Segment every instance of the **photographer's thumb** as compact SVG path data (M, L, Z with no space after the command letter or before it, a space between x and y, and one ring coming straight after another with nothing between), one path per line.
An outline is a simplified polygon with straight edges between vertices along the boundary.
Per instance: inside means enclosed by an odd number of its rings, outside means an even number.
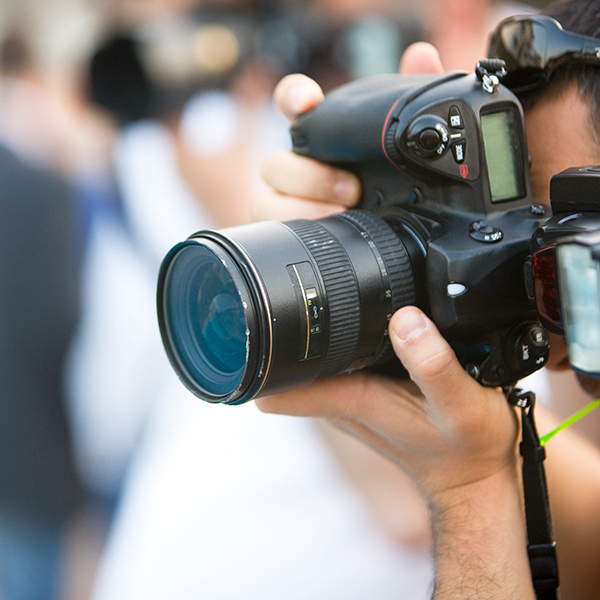
M443 410L444 406L450 404L455 408L457 399L464 400L482 388L468 375L460 364L454 352L446 340L442 337L434 323L419 308L408 306L397 311L390 321L390 336L396 354L410 374L411 378L419 387L428 400Z

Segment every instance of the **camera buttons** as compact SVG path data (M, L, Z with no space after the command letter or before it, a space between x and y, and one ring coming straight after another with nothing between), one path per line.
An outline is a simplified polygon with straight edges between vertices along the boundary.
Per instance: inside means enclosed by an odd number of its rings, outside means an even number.
M419 157L429 159L443 156L447 149L449 144L450 136L446 125L438 115L422 115L415 120L410 126L406 135L406 146L418 155Z
M472 222L469 226L469 234L471 238L479 242L488 243L495 243L503 239L503 233L499 228L484 221L483 220Z
M458 107L454 105L450 107L448 117L448 122L451 127L457 129L463 129L464 127L462 116Z
M429 152L437 150L438 147L441 143L441 135L436 129L430 128L425 129L419 134L418 139L419 146L424 150Z
M465 161L466 149L466 140L460 140L452 145L452 153L457 164L461 164Z
M520 366L534 365L539 368L547 362L549 346L549 338L547 332L540 326L536 324L531 324L525 328L517 339L515 346L515 355Z

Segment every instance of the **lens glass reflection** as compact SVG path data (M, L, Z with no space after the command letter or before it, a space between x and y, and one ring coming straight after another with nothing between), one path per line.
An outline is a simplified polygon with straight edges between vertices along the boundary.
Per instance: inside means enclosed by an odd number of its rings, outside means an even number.
M170 264L165 288L168 331L178 358L189 374L192 380L213 396L227 395L235 391L244 376L247 356L247 326L242 299L231 274L218 256L206 247L198 244L189 244L179 251Z

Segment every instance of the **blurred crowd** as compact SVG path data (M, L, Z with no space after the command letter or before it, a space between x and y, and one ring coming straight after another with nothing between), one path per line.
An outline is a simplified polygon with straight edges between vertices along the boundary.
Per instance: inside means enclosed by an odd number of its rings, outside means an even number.
M535 10L543 4L461 0L0 0L0 370L3 393L0 398L0 600L22 600L303 599L428 598L431 579L428 511L406 478L384 459L322 422L261 415L252 403L235 408L207 405L189 394L171 371L161 344L155 313L156 274L165 253L196 230L244 223L252 220L252 199L260 192L259 163L266 154L289 144L286 121L272 108L271 93L282 75L303 71L328 89L358 77L396 71L403 50L418 39L434 42L447 69L471 70L485 52L487 34L502 17Z

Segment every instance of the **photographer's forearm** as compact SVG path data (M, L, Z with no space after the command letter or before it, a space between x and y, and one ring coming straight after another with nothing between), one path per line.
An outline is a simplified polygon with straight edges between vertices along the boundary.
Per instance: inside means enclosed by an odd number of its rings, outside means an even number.
M535 598L531 581L527 551L526 533L520 486L517 473L502 472L479 482L446 492L433 508L433 529L436 566L435 600L463 600L473 598L484 598L488 600L526 600Z

